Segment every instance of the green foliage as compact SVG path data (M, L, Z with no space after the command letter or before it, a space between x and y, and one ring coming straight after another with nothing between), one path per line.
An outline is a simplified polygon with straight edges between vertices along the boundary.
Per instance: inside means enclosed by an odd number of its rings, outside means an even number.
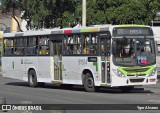
M39 28L67 27L71 27L76 25L77 23L81 23L82 9L82 0L76 1L78 0L17 0L14 3L15 0L2 0L2 8L4 12L10 12L8 11L18 10L25 11L23 18L27 20L28 24L28 27ZM86 0L87 2L87 25L100 24L149 24L151 20L155 19L156 15L156 12L159 11L160 7L160 1L158 0ZM11 1L15 4L10 4Z

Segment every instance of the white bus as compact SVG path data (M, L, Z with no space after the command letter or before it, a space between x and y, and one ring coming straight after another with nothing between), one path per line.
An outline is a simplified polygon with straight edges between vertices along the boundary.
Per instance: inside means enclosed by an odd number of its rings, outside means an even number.
M4 34L3 43L2 68L3 72L3 76L6 77L23 80L28 82L31 87L35 87L39 85L39 83L66 84L70 84L83 85L86 91L92 92L96 90L98 86L108 87L119 87L123 91L128 92L132 90L134 86L156 84L157 78L156 63L156 59L154 41L153 33L152 29L148 26L138 25L119 25L111 26L101 25L103 26L89 27L76 28L60 29L54 29L39 31L32 31L12 33L8 33Z

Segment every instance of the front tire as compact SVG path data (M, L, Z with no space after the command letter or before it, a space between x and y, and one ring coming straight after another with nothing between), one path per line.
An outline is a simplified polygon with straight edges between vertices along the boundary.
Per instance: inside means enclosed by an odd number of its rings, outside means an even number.
M90 73L86 73L84 79L84 87L87 92L95 92L95 89L94 80L91 74Z
M130 91L134 89L134 86L122 86L120 87L119 87L121 91L121 92L125 93L129 93Z
M37 77L35 70L30 70L28 74L28 82L30 87L37 87L38 86Z

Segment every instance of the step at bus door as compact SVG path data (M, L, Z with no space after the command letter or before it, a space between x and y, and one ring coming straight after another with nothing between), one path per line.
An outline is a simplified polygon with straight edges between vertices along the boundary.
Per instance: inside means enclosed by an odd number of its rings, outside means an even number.
M54 67L53 65L54 69L54 75L53 80L56 81L61 81L62 79L62 41L60 40L56 40L52 41L53 46L52 44L53 48L53 61L54 65L53 63Z

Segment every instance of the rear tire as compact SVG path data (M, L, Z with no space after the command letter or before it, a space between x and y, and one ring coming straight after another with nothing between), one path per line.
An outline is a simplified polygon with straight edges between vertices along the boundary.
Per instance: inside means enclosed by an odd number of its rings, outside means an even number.
M94 84L94 80L91 74L90 73L86 73L84 79L84 87L87 92L95 92L95 88L96 89Z
M28 82L30 87L37 87L38 86L37 77L35 70L30 70L28 73Z
M119 87L121 91L121 92L125 93L129 93L130 91L134 89L134 86L122 86L120 87Z

